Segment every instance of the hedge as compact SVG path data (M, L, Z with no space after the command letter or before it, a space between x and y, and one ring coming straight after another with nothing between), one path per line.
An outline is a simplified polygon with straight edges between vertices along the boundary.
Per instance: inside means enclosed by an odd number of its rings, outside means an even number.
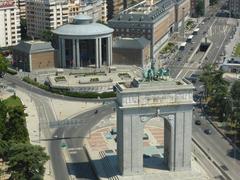
M66 89L52 88L51 87L37 82L33 80L28 77L24 77L23 80L24 81L28 83L38 87L45 90L53 93L62 95L67 96L81 98L99 98L97 97L104 98L109 98L116 97L116 93L114 92L105 92L101 93L93 92L72 92L68 90L70 89Z
M7 72L8 73L12 75L16 75L17 73L18 72L12 69L9 69L8 67Z

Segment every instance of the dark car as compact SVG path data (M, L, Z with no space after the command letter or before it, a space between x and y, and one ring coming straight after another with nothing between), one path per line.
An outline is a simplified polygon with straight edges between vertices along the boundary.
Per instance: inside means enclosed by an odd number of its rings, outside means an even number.
M98 109L97 111L96 109L94 113L97 114L98 113Z
M204 132L209 135L212 134L212 130L210 129L205 129Z
M197 125L201 125L201 121L200 120L196 120L195 123Z
M181 57L178 57L177 61L181 61Z

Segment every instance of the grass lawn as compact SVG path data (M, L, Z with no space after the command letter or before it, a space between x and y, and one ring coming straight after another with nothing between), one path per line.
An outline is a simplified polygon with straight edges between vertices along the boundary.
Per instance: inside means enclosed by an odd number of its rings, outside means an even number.
M12 96L8 98L3 101L6 105L6 106L10 107L19 106L23 106L23 105L19 97L15 96Z
M234 56L240 57L240 43L238 44L237 44L234 54Z

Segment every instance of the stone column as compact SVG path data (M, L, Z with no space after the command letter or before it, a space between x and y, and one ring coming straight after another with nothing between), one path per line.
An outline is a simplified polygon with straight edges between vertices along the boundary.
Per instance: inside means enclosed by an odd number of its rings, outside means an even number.
M73 60L72 58L73 63L72 66L75 67L76 67L76 44L74 43L76 43L75 39L72 40L73 48Z
M98 43L99 51L99 63L98 61L99 67L98 65L99 69L102 65L102 38L99 38L99 45Z
M143 129L144 123L140 121L140 116L137 114L132 114L127 111L129 110L123 110L118 107L117 110L117 151L119 167L121 174L125 176L126 175L131 175L142 174L143 172L143 139L142 141L143 135Z
M59 36L58 41L58 59L59 59L58 63L58 67L62 67L62 52L61 43L61 39Z
M112 65L112 37L111 36L107 38L107 64L108 66Z
M66 60L65 45L65 39L63 38L61 38L61 66L62 68L66 68Z
M76 50L77 59L76 66L79 67L81 66L80 61L80 54L79 43L79 39L76 40L77 52Z
M98 38L96 38L95 41L95 65L97 69L99 66L98 64L99 58L98 56L99 54L98 48L99 50L98 45Z

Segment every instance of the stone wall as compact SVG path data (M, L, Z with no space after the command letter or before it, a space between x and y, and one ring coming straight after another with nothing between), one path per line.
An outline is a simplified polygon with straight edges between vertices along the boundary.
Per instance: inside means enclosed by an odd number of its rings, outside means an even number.
M32 70L43 69L47 68L51 68L55 67L54 59L55 55L54 56L54 51L51 51L47 52L41 52L32 54Z

